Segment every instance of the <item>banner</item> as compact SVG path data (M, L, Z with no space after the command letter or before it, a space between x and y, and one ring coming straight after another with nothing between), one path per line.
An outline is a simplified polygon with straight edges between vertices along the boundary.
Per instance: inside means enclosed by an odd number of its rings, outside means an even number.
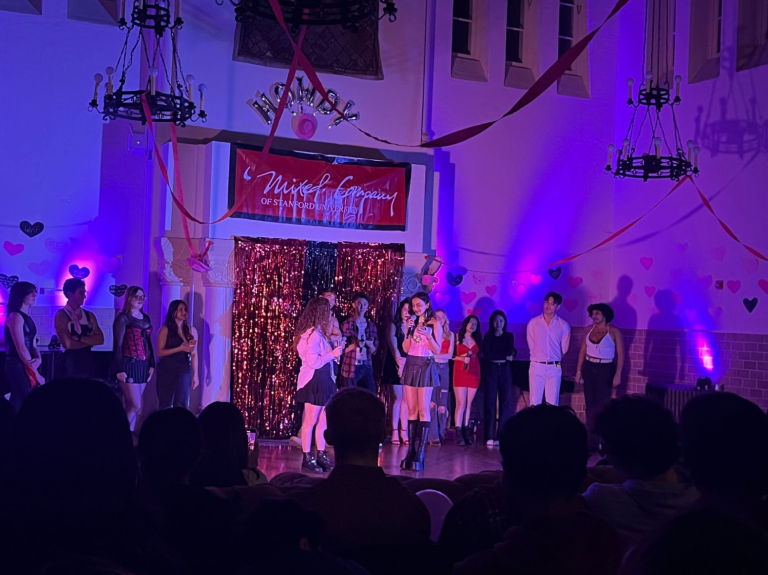
M264 162L259 148L231 145L228 207L240 206L234 217L286 223L380 230L405 230L407 203L410 179L410 164L356 159L272 150Z

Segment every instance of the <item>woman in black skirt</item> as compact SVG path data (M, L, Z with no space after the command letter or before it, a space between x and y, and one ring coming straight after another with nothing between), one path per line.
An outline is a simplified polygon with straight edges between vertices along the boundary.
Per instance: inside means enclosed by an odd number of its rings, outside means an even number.
M68 301L66 305L55 314L55 331L64 349L56 365L56 378L77 378L90 379L94 377L94 365L92 347L104 344L104 336L95 316L82 307L86 297L86 286L83 280L75 278L70 278L64 282L63 292Z
M188 324L188 315L186 303L181 300L173 300L169 305L165 321L158 333L158 351L159 361L158 365L157 392L160 409L175 407L189 408L190 390L197 388L197 358L195 350L197 339L197 330Z
M420 471L424 469L424 460L430 425L430 405L433 387L440 388L439 374L434 355L440 353L443 338L441 325L434 316L429 295L424 292L418 292L411 297L411 316L406 323L406 336L402 346L407 355L402 378L409 415L408 421L409 451L401 463L401 469ZM417 453L417 436L419 440Z
M126 292L123 309L116 317L113 324L113 360L112 371L120 385L131 430L137 433L136 422L141 409L143 394L146 384L152 376L155 366L155 359L150 337L152 329L150 318L143 310L145 295L143 289L137 286L130 286Z
M22 281L16 283L11 287L7 304L7 314L4 329L5 344L6 346L5 373L11 388L10 402L17 413L26 398L32 391L33 386L44 382L37 370L41 363L41 358L37 345L37 328L29 313L36 300L37 294L36 285Z
M343 353L343 343L335 348L331 345L331 307L327 299L319 297L310 300L297 322L293 343L302 362L298 378L296 400L304 404L303 418L300 433L303 455L302 468L317 473L330 470L332 466L327 454L324 433L326 426L325 406L336 390L334 362ZM313 429L317 451L317 457L312 456L311 449Z

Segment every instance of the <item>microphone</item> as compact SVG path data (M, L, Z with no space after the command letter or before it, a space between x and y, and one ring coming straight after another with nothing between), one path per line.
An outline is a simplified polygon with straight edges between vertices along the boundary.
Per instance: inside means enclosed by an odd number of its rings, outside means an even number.
M469 365L468 361L467 363L464 363L463 368L464 371L468 370L469 366ZM471 361L471 358L473 354L471 350L469 350L467 354Z
M407 334L407 337L411 337L415 331L418 325L419 320L419 316L412 315L410 319L411 319L415 322L414 323L409 330Z

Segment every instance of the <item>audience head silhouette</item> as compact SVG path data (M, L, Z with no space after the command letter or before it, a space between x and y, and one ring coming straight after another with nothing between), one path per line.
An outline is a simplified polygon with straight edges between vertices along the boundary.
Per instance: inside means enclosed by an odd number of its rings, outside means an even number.
M325 431L325 437L328 443L333 446L337 462L352 459L358 460L365 459L377 461L378 448L385 435L386 411L383 403L373 394L362 388L355 387L343 389L334 395L326 406L327 429Z
M184 408L170 408L153 413L144 422L139 435L138 450L142 480L151 486L172 485L186 482L190 472L199 459L201 447L201 438L200 427L194 415Z
M202 441L202 453L200 461L191 474L190 482L196 485L206 487L229 487L246 484L242 471L248 467L248 438L242 413L233 403L215 402L206 407L200 414L199 419Z
M731 393L714 393L697 396L687 403L681 414L681 439L684 461L690 470L693 481L702 493L717 496L761 497L768 490L768 417L755 403Z
M608 402L595 419L595 428L600 438L602 450L614 467L625 476L632 479L650 480L669 470L678 460L680 453L676 423L673 418L671 412L653 400L641 395L627 395Z
M558 500L568 500L576 495L585 478L588 455L586 428L569 407L543 404L525 409L514 416L505 424L500 440L503 470L503 485L511 504L520 508Z

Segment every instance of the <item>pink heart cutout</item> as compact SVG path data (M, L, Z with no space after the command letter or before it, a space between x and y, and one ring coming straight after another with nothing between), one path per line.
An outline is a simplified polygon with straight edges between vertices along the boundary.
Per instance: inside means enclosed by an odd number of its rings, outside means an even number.
M713 280L712 275L709 275L705 276L699 277L699 282L703 289L707 290L711 287L712 283Z
M627 302L632 306L636 305L638 300L638 295L635 293L631 293L627 298Z
M485 290L488 295L488 296L492 297L496 294L497 290L497 286L496 285L492 285L490 286L486 286Z
M569 276L567 279L567 283L573 288L577 287L583 283L583 278L579 277Z
M475 309L469 308L466 309L466 314L467 316L474 315L478 317L479 319L480 313L480 308Z
M468 305L473 301L476 299L476 292L461 292L460 296L462 301L464 304Z
M728 289L734 294L738 292L741 286L741 282L738 280L728 280L727 285Z
M682 242L676 244L676 248L679 253L684 254L685 254L689 246L688 242Z
M533 285L537 285L541 283L542 279L542 276L537 274L531 274L530 276L530 280Z
M563 303L563 305L566 309L567 311L572 312L576 309L579 303L579 299L565 299Z
M434 297L439 306L445 306L450 300L450 295L442 293L436 293Z
M15 256L19 254L24 250L25 246L22 244L14 244L9 241L4 241L4 248L11 256Z
M34 262L30 263L28 267L35 275L42 276L46 274L49 269L51 264L47 259L43 261L38 263Z
M599 281L603 278L604 272L601 268L600 270L595 270L591 271L591 275L594 279Z
M524 284L513 282L512 287L512 291L521 294L525 291L526 287L525 284Z
M45 241L45 245L46 249L52 253L59 253L64 251L68 246L67 242L62 241L58 241L53 238L47 238Z
M682 278L684 273L682 269L678 268L675 268L671 270L670 275L671 276L673 280L678 281Z
M764 279L762 279L758 281L758 285L764 292L768 294L768 280Z
M744 258L742 262L743 267L748 273L752 273L756 271L758 267L758 261L754 258Z
M726 252L726 248L722 246L715 248L712 251L712 256L715 260L719 261L723 261Z
M104 272L111 273L115 271L120 267L121 261L120 256L109 257L101 255L99 259L99 265Z
M719 320L719 319L722 314L723 308L718 306L718 307L709 309L710 314L712 315L715 320Z
M647 296L647 297L651 298L655 293L656 291L656 287L652 286L645 286L644 290Z
M653 258L649 257L641 257L640 259L640 263L644 269L648 270L650 269L654 262Z

